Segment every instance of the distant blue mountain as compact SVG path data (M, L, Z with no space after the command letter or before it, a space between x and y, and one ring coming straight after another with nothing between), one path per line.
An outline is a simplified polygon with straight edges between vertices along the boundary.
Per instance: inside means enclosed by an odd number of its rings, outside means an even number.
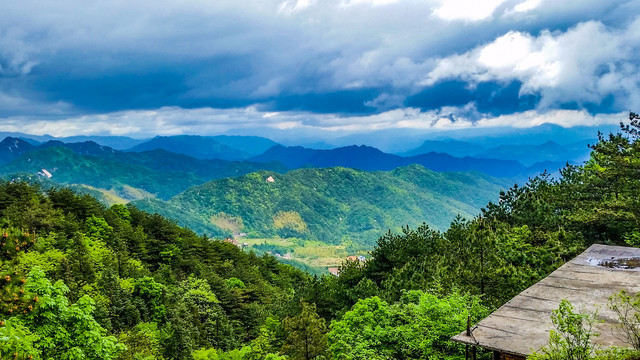
M468 157L508 160L515 160L527 166L537 163L545 161L579 163L587 159L590 149L587 145L596 141L592 139L583 139L583 140L569 144L562 145L554 141L550 141L540 144L505 144L487 148L485 145L465 141L451 140L427 140L420 146L410 151L398 154L402 156L413 156L425 153L434 152L441 152L460 157L470 156Z
M88 141L73 143L67 143L57 140L52 140L47 142L40 145L39 148L42 149L53 147L64 147L70 149L76 153L82 155L89 155L93 156L106 157L114 154L118 151L108 146L104 146L92 141Z
M7 137L0 142L0 164L8 163L13 160L26 153L36 149L36 147L28 142L22 139L13 137Z
M526 165L544 161L561 161L578 162L586 159L590 151L585 142L582 146L561 145L553 141L549 141L539 145L501 145L478 153L474 156L499 159L516 160Z
M66 137L56 139L68 143L77 143L90 141L105 146L118 150L123 150L128 149L144 142L149 139L136 139L128 137L120 136L73 136L71 137Z
M260 154L269 148L277 144L269 139L253 136L216 136L212 137L189 135L181 135L179 136L158 136L148 141L132 147L129 151L137 152L161 149L172 152L188 155L195 158L201 159L242 160L254 155Z
M249 156L247 153L237 149L234 149L211 138L188 135L183 135L179 136L158 136L148 141L135 146L127 151L138 152L149 151L159 149L181 154L185 154L198 159L212 159L235 160L245 158Z
M147 140L143 139L138 139L122 136L82 136L60 137L55 137L48 135L36 135L17 132L0 132L0 138L12 137L21 139L35 146L39 145L48 141L55 140L61 141L65 143L74 143L91 141L119 150L128 149Z
M419 164L431 170L438 171L477 171L498 177L516 177L528 174L528 169L517 161L465 157L459 158L446 154L432 152L410 157L404 157L385 153L375 148L367 146L350 146L328 150L317 150L300 147L285 147L277 144L262 155L251 158L252 161L261 162L277 161L292 169L308 167L329 167L340 166L369 171L386 171L412 164Z
M529 145L542 144L546 142L552 141L562 145L570 144L587 139L596 140L598 131L605 133L611 132L615 133L619 131L619 125L608 125L595 127L589 126L579 126L568 128L552 124L546 123L535 127L522 129L514 128L501 128L495 129L491 132L484 135L476 135L471 132L460 132L458 137L455 138L462 141L470 141L488 147L494 147L500 145Z
M458 157L473 156L487 149L482 145L467 141L462 141L450 139L448 140L426 140L418 147L402 153L398 153L397 155L405 157L415 156L432 152L443 153Z
M551 124L541 124L541 125L529 128L497 127L476 127L454 130L430 129L390 129L378 130L367 133L359 133L336 137L321 138L312 133L306 133L302 136L292 130L275 130L263 129L260 134L271 138L289 146L300 145L309 148L333 148L347 146L353 144L366 144L377 148L387 153L407 155L411 156L418 153L404 154L420 146L426 141L444 142L457 141L479 145L486 148L491 148L501 145L538 145L550 141L554 141L563 146L587 139L594 141L597 137L598 131L605 133L620 131L618 125L579 126L568 128ZM426 153L432 151L449 153L447 148L430 148L419 153ZM476 156L472 153L450 153L455 156ZM315 145L319 140L323 142L322 146Z
M270 148L278 144L272 140L267 138L256 136L241 136L221 135L208 137L234 149L240 150L251 156L262 154Z

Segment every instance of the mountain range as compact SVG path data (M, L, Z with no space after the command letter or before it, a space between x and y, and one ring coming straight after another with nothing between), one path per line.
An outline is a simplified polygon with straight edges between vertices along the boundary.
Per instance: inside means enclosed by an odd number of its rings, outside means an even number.
M340 166L369 171L385 171L413 164L419 164L434 171L444 172L477 171L496 177L525 179L546 170L553 172L564 166L567 161L536 163L526 167L516 160L506 160L486 158L456 157L443 153L433 152L407 157L384 153L375 148L363 145L359 146L351 146L327 150L318 150L299 147L285 147L281 145L276 145L260 155L249 159L256 162L270 162L277 161L292 169L308 167L329 167Z
M588 146L576 144L571 148L551 142L538 145L506 145L490 148L475 144L456 141L442 142L426 141L418 148L400 155L385 153L373 147L362 145L355 145L325 150L310 149L298 146L286 147L264 138L252 136L223 136L211 137L189 136L157 137L125 151L119 150L91 141L68 143L53 139L36 145L20 138L6 138L0 144L0 164L16 160L22 155L34 151L57 147L67 148L79 155L96 157L124 163L142 165L158 171L182 171L195 174L204 181L216 178L241 174L246 166L231 163L235 160L251 161L250 170L268 169L279 171L308 167L328 167L341 166L370 171L384 171L412 164L419 164L435 171L478 171L489 175L522 181L545 170L553 173L567 162L578 163L588 152ZM467 156L459 157L442 152L428 151L438 149L458 154L464 149L478 153L476 157ZM13 164L10 169L27 170ZM54 166L43 163L45 169ZM278 169L276 163L282 164Z
M241 160L262 153L271 147L278 144L268 139L255 136L215 136L211 137L188 135L163 137L162 135L145 142L137 145L128 150L134 152L148 151L153 150L160 149L182 154L188 155L197 159Z
M574 163L579 163L586 160L590 151L588 144L596 142L592 139L583 139L583 140L572 143L562 145L554 141L550 141L540 144L505 144L491 147L476 143L456 140L426 140L422 145L409 151L397 154L404 157L410 157L433 152L439 152L458 157L469 157L508 160L514 160L526 166L531 166L537 163L553 161L558 162L563 164L567 162Z

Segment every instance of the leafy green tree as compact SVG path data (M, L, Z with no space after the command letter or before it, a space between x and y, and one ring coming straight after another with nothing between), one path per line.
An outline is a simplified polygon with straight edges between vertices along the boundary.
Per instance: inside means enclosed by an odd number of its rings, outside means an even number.
M225 352L226 351L217 350L214 348L204 348L194 351L192 354L194 360L244 360L249 353L251 349L247 346L240 349L236 349ZM281 358L277 356L273 357L273 354L269 354L263 359L276 360L281 360Z
M120 334L119 341L125 345L127 349L118 355L118 360L162 360L165 358L162 355L163 341L167 339L167 334L158 328L156 323L139 323L131 330Z
M250 343L250 351L244 358L248 360L259 360L267 358L269 356L277 355L278 351L282 346L286 337L286 332L281 322L276 318L271 316L266 319L265 324L261 327L259 336Z
M158 322L162 320L166 313L166 308L163 302L165 290L165 286L156 282L152 277L144 277L135 281L133 289L133 295L139 299L143 305L139 308L142 318L147 322Z
M408 227L404 227L399 235L391 233L390 231L379 239L375 248L370 255L375 259L367 265L366 271L368 277L379 283L395 268L401 267L411 259L433 255L438 252L442 244L442 238L439 232L430 228L428 225L424 224L413 230Z
M142 319L139 306L141 302L136 302L131 290L125 289L121 285L120 280L114 272L110 270L104 270L97 283L97 288L107 301L107 305L110 325L113 332L118 333L134 328Z
M591 359L594 352L594 346L591 342L591 338L598 335L593 330L593 324L595 323L597 314L592 315L576 312L573 306L566 300L562 300L558 308L552 312L552 322L556 329L550 331L549 340L549 344L547 348L543 348L541 353L530 356L535 360L584 360Z
M1 322L0 329L0 357L8 359L9 358L36 359L40 358L41 352L38 348L37 350L35 343L41 338L37 335L32 333L19 319L13 318Z
M464 347L451 342L449 338L465 329L468 315L474 322L487 314L488 310L480 304L480 298L454 293L444 296L418 291L410 291L405 293L397 303L390 305L377 297L360 300L342 319L333 321L328 335L331 357L337 359L451 359L464 357Z
M640 350L640 294L629 295L626 291L622 290L622 291L610 297L609 302L609 306L616 314L618 318L618 322L616 325L620 333L625 339L627 343L637 350Z
M378 297L372 297L358 301L341 319L332 322L328 333L329 351L333 359L351 359L355 360L376 359L392 359L394 354L393 343L389 329L392 325L392 318L390 306Z
M25 291L25 286L26 278L23 272L18 265L20 258L36 241L35 235L24 232L14 228L10 228L2 231L0 239L0 314L6 315L10 315L29 312L33 309L29 296Z
M244 289L247 287L246 286L243 281L237 278L233 277L226 280L227 287L232 290L237 289Z
M85 220L85 234L88 236L108 243L108 241L113 235L113 228L102 218L92 215Z
M38 268L34 268L29 274L25 287L26 291L33 295L33 303L37 305L35 310L26 314L11 317L7 322L24 332L23 336L33 345L29 345L39 353L28 354L36 358L53 359L114 359L120 351L126 349L112 336L106 336L106 331L93 319L94 302L90 297L84 296L74 304L70 304L65 294L70 290L60 281L53 284L46 278L44 272ZM4 349L4 355L15 353L28 349L14 348L16 349Z

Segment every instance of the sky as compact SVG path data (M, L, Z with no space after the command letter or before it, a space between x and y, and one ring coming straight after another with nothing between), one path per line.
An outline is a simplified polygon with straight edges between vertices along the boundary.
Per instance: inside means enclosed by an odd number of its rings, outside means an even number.
M524 129L545 123L564 126L616 124L631 111L640 112L640 1L596 0L567 1L547 0L156 0L30 1L0 1L0 130L58 136L85 135L123 135L135 137L181 134L260 134L276 131L307 135L348 134L401 129L427 132L478 128L511 127Z

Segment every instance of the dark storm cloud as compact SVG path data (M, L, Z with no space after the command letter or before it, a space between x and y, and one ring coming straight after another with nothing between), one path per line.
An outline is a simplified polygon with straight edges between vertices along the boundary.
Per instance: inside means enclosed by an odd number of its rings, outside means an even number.
M440 82L432 86L427 87L418 93L407 98L405 105L412 107L416 107L426 110L434 110L446 106L463 106L471 102L475 103L478 111L485 114L499 115L531 110L535 108L541 98L534 94L519 94L523 83L514 80L509 83L491 82L483 82L472 88L465 82L458 80L449 80Z
M217 131L255 126L303 127L308 126L351 130L368 126L434 126L440 117L465 116L455 125L479 123L487 117L538 111L542 114L560 109L609 113L640 106L637 50L640 43L635 15L640 13L640 1L600 1L562 2L547 0L428 1L408 0L315 0L207 1L201 0L116 2L103 0L88 2L65 0L49 2L29 1L0 3L0 125L15 127L60 119L56 131L105 131L100 121L123 124L118 132L154 133ZM219 122L209 128L194 116ZM93 125L84 127L71 124L75 121ZM512 42L499 42L511 33ZM522 116L523 123L530 123L531 116Z

